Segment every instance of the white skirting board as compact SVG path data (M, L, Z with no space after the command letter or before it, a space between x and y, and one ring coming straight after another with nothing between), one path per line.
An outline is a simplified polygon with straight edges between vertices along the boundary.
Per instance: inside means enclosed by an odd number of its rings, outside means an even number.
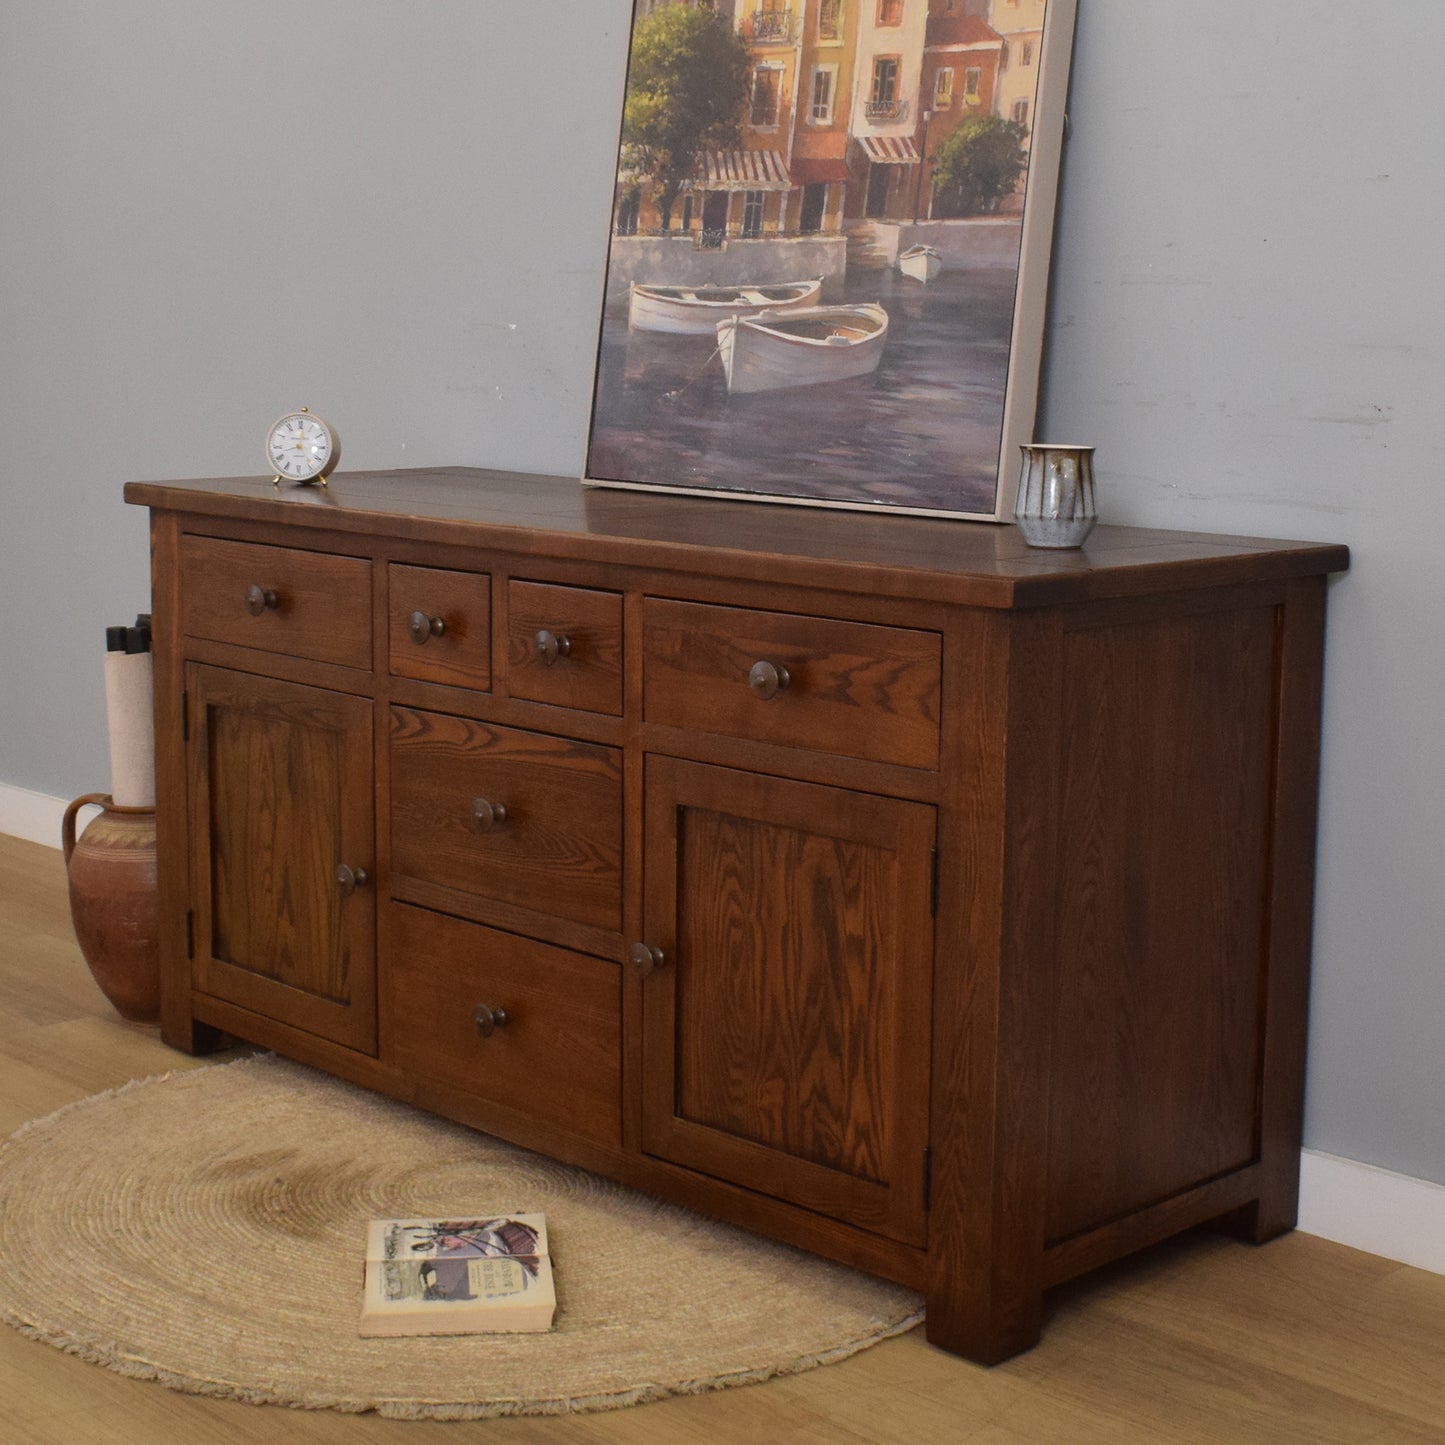
M1436 1273L1445 1274L1445 1186L1344 1158L1307 1149L1302 1152L1298 1226L1299 1230Z
M1445 1186L1308 1149L1302 1151L1299 1227L1302 1231L1440 1274L1445 1274ZM65 800L0 782L0 832L58 848Z
M61 827L67 801L0 781L0 832L32 842L40 843L59 849L61 845Z

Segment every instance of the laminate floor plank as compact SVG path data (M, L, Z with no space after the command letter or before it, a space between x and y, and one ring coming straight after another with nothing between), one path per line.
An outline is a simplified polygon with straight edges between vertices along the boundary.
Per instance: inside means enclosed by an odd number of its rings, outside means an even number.
M294 1411L189 1396L105 1371L0 1326L0 1440L38 1445L563 1445L1044 1445L1445 1445L1445 1279L1298 1233L1259 1249L1207 1234L1171 1242L1053 1292L1041 1345L990 1371L933 1350L918 1330L833 1366L759 1385L586 1416L425 1424L335 1413ZM132 1079L209 1064L241 1051L194 1060L166 1048L156 1030L120 1021L92 983L70 931L64 869L58 851L0 836L0 1132Z

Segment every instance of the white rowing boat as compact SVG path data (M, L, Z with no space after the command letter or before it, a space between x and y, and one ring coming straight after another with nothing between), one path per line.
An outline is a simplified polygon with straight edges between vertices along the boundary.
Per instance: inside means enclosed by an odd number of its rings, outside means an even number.
M899 269L907 276L926 284L936 278L941 269L941 256L933 247L919 244L911 247L899 254L898 261Z
M877 302L764 312L756 317L732 317L717 324L718 345L730 393L743 393L820 384L865 375L876 369L881 359L889 324L887 312Z
M676 287L632 285L629 303L629 329L685 334L711 334L718 322L734 316L755 315L765 310L810 305L816 301L821 291L821 276L805 281L764 285Z

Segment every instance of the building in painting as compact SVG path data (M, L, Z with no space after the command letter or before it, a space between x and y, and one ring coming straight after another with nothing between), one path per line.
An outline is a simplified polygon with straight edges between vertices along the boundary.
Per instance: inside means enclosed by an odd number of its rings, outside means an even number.
M1031 133L1045 10L1045 0L991 0L988 17L989 25L1004 40L994 112L1021 125Z
M692 176L673 209L667 231L689 235L700 249L715 248L732 239L835 235L874 219L905 223L930 216L929 159L969 114L995 115L1031 126L1046 0L635 0L635 22L668 5L688 5L717 14L746 45L750 67L734 146L698 153ZM623 234L658 234L663 222L646 177L619 175L617 229Z
M855 183L847 208L849 218L881 219L909 214L918 178L920 126L920 87L929 0L852 0L857 48L850 126L854 143L850 161Z
M861 0L801 0L803 7L799 71L800 91L789 159L795 209L789 219L799 234L834 233L841 229L850 179L848 164L852 100L855 87L856 30L847 11Z
M929 160L968 115L997 115L998 83L1005 41L979 14L969 12L962 0L930 0L920 91L922 150L925 174ZM918 219L930 215L931 188L926 177L920 186L912 217Z

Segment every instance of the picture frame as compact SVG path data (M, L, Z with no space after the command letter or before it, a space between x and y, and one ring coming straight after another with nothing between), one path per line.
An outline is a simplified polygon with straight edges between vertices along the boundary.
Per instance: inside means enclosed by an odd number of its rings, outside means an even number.
M1023 445L1033 439L1076 0L635 0L583 485L1001 522L1012 518Z

